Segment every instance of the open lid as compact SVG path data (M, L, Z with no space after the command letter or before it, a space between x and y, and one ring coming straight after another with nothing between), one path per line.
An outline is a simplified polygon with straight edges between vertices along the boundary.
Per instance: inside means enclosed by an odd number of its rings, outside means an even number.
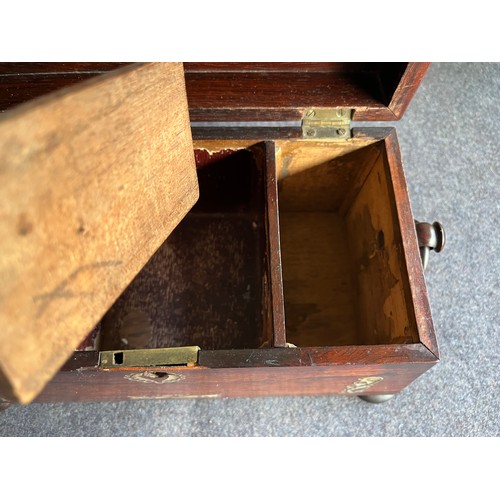
M8 399L29 402L39 393L119 296L197 200L198 188L182 63L160 63L128 66L14 108L0 117L0 269L0 394Z
M353 110L353 121L398 120L404 113L429 67L429 63L345 63L193 63L184 63L187 94L191 121L198 124L224 122L287 122L300 121L309 108L349 108ZM127 63L0 63L0 111L42 94L111 70Z
M304 117L304 112L311 108L321 109L348 108L352 110L352 119L356 121L387 120L397 120L401 118L415 93L428 68L429 63L184 63L191 122L229 122L244 121L267 122L271 121L280 122L300 120Z

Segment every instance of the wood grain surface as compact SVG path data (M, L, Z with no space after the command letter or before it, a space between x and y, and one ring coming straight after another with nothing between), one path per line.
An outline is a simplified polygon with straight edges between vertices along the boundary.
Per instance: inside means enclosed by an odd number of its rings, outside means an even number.
M361 346L345 346L322 348L284 348L213 351L200 351L200 367L181 367L101 370L93 368L59 372L36 400L40 402L129 400L146 399L243 397L257 397L287 395L334 395L355 396L365 394L389 394L399 392L437 362L436 358L421 344L403 345Z
M333 212L282 212L280 218L283 259L283 275L285 306L286 334L288 342L301 347L344 345L354 345L361 343L357 336L355 309L356 301L353 283L345 220L339 215Z
M419 251L413 214L410 202L403 166L403 162L395 128L385 139L386 157L390 186L394 192L393 205L394 214L397 218L397 228L400 233L402 254L401 261L404 266L402 273L409 278L410 287L405 290L407 304L413 308L413 313L418 331L418 336L422 344L426 346L435 357L439 360L439 350L433 322L426 282Z
M304 109L310 107L336 107L343 106L355 109L354 120L395 120L400 118L409 104L428 68L429 63L337 62L305 62L201 63L192 62L184 64L191 121L251 121L300 120ZM13 106L126 64L122 63L71 63L27 63L0 63L0 112Z
M347 237L355 282L356 308L356 315L360 337L363 343L375 344L404 343L415 343L419 339L411 300L409 296L410 280L406 271L394 197L394 192L391 185L385 151L382 147L382 154L375 156L375 162L349 209L346 216ZM400 206L406 206L408 200L403 198L399 200ZM392 167L396 169L401 167L396 164Z
M345 215L359 191L376 160L380 155L379 144L368 138L336 143L329 141L279 141L277 145L280 217L283 261L283 273L287 340L300 347L351 345L370 343L368 339L360 338L357 325L357 297L355 285L356 278L353 268Z
M3 115L0 124L0 149L3 155L0 170L0 325L0 370L4 383L0 393L23 402L31 401L57 371L196 201L198 190L182 64L151 64L128 67L32 102Z
M408 64L403 74L396 79L397 83L397 87L391 95L392 96L388 107L397 119L401 119L418 89L420 84L429 68L430 63L417 63L413 62Z
M272 338L272 345L275 347L285 347L287 343L285 329L285 317L283 292L282 259L279 219L278 189L276 175L276 153L275 144L270 141L265 143L266 149L266 203L267 245L266 250L268 257L268 281L270 284L272 309L269 311L272 316L272 331L268 338Z

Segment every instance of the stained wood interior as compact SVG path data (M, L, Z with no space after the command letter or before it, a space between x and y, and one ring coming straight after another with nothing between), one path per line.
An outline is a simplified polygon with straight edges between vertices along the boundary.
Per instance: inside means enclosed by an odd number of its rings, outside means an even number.
M268 313L270 299L266 249L265 196L265 144L258 144L241 150L223 149L212 152L200 147L195 152L201 198L105 316L102 322L102 350L172 347L196 344L203 349L257 348L273 336Z
M412 312L408 278L405 278L401 236L399 232L384 143L360 139L344 143L294 141L278 143L277 165L286 332L288 342L301 346L312 346L406 343L418 340Z
M273 334L271 294L284 293L286 341L301 347L410 343L418 341L408 280L404 266L402 244L384 141L366 138L357 138L344 143L327 141L276 141L276 175L278 184L281 255L283 288L271 289L267 244L271 237L266 226L265 144L245 141L195 141L200 189L200 200L105 317L102 323L102 349L120 349L170 347L195 344L205 349L241 349L272 345Z

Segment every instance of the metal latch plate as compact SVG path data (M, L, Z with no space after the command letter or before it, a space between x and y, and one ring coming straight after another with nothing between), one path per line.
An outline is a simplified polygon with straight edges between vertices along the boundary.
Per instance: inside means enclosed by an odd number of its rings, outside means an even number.
M302 122L302 126L303 138L323 139L323 138L339 140L345 140L351 138L351 133L350 124L353 110L344 108L334 108L332 109L309 109L305 111Z
M99 364L101 368L145 367L180 366L193 366L197 364L198 360L198 353L200 349L198 346L184 346L184 347L149 349L128 350L104 351L100 352L100 360Z

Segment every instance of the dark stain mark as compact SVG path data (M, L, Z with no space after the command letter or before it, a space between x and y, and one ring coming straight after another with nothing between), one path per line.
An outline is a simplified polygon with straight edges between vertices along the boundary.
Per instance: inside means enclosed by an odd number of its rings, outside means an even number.
M91 296L93 292L88 293L69 290L67 288L81 272L92 269L97 269L105 267L110 267L122 265L122 261L106 261L80 266L74 271L52 291L47 293L33 296L33 302L41 302L37 312L36 317L38 318L43 314L54 299L63 298L69 298Z
M20 236L25 236L32 232L33 228L33 224L29 221L26 214L24 213L23 213L19 215L17 227L17 231Z
M357 281L357 295L360 299L361 308L359 312L359 322L365 342L376 343L390 342L398 336L393 317L383 313L384 304L391 294L391 290L398 282L397 277L392 273L389 263L389 251L385 245L385 236L383 231L374 227L369 208L365 206L363 212L354 220L354 233L363 235L363 246L356 266L359 271L359 277Z
M385 243L385 239L384 234L382 230L379 230L377 233L376 242L377 245L377 249L379 252L383 250L384 248Z
M412 330L409 326L405 326L403 334L392 339L391 338L391 343L394 344L410 344L414 342L414 336L412 332Z

